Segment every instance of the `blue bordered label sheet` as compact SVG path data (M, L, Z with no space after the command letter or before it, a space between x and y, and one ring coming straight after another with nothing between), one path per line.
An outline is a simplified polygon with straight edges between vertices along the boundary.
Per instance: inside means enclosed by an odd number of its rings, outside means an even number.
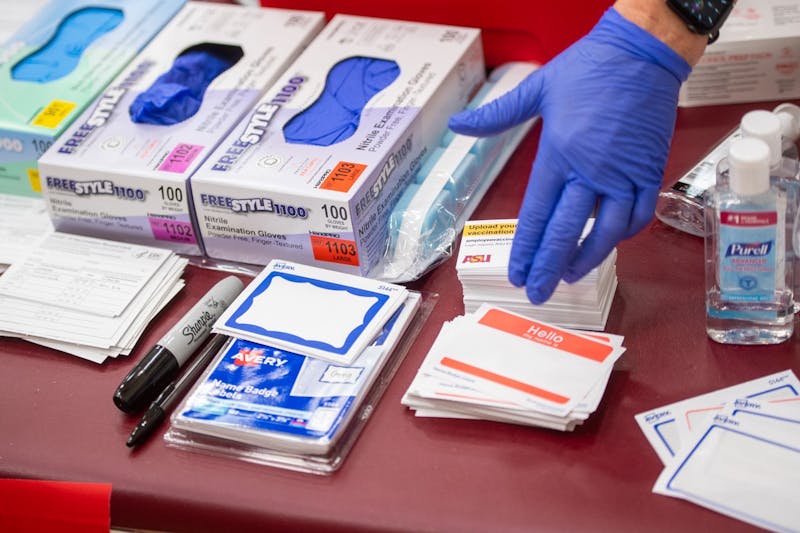
M247 287L215 324L213 331L341 364L350 364L371 341L407 297L408 291L403 286L290 262L273 260Z
M704 418L718 411L728 402L738 398L749 398L763 400L775 400L800 396L800 381L790 369L780 372L664 406L635 415L636 420L645 436L665 466L682 448L681 436L689 432L682 430L681 425L703 427Z
M687 500L721 513L770 530L779 531L800 531L800 493L796 490L800 482L800 411L796 402L786 404L739 399L729 404L721 411L713 415L706 427L672 459L659 477L654 487L654 492Z

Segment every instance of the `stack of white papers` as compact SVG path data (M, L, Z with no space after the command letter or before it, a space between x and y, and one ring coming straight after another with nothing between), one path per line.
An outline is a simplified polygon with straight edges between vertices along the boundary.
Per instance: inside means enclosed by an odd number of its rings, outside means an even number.
M47 212L46 202L42 199L0 194L0 243L0 272L4 271L8 266L24 258L48 235L54 231Z
M465 224L457 260L457 274L462 286L465 312L473 312L484 303L495 304L509 310L537 320L545 321L568 328L602 331L605 327L617 284L615 264L616 249L609 255L601 265L574 284L560 283L551 298L543 305L535 305L529 302L524 288L512 286L508 280L508 267L511 245L517 223L515 219L470 221ZM584 230L585 236L591 228L591 220Z
M475 312L445 323L401 402L415 410L417 416L487 419L568 431L584 421L597 409L615 362L624 352L621 336L602 334L587 334L536 321L497 307L483 305Z
M796 489L800 480L800 383L792 371L788 370L636 415L636 420L665 466L653 489L656 493L683 499L766 529L777 531L800 531L800 496Z
M0 335L18 337L99 363L110 357L129 354L149 322L184 285L180 277L188 261L168 250L54 232L50 234L22 260L14 263L0 279Z

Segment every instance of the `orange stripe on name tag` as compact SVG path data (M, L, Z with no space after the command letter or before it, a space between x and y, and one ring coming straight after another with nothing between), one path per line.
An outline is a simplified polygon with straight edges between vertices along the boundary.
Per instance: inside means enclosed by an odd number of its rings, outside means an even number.
M499 400L493 398L485 397L479 397L475 396L451 393L439 392L435 392L436 395L447 398L456 398L470 400L474 400L482 402L492 403L506 405L515 407L519 408L521 406L514 402Z
M584 338L554 327L496 309L491 309L479 320L480 324L544 345L579 356L599 362L603 362L613 351L613 347Z
M560 395L495 373L447 357L443 357L440 362L443 366L499 384L522 392L560 404L566 404L570 399Z

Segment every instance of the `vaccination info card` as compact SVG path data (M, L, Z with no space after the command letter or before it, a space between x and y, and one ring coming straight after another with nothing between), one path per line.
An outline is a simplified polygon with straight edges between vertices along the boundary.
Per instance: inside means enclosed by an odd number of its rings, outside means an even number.
M408 297L408 290L403 286L286 261L273 260L245 289L214 325L215 332L342 364L352 363L381 330L387 321Z
M161 268L172 254L169 250L57 232L47 235L36 249L32 250L23 260L13 264L0 280L0 295L7 296L106 317L116 317L121 315L136 296Z
M800 382L795 374L789 369L781 372L766 376L637 414L635 418L645 436L663 463L668 464L699 429L707 428L707 421L722 409L727 402L740 398L746 398L765 402L786 403L800 400Z

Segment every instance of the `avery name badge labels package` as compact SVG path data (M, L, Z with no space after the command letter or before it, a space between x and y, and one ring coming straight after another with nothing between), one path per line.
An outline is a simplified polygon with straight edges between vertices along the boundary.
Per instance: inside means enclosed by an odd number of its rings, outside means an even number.
M395 348L400 342L419 306L420 296L411 292L408 298L373 340L351 364L341 365L242 339L233 338L211 365L172 419L174 427L194 434L193 439L208 435L228 440L230 444L241 443L282 452L319 455L327 453L340 439Z
M0 193L36 197L42 193L37 164L38 159L109 83L164 26L184 4L184 0L61 0L45 3L31 18L14 29L13 33L0 41ZM3 16L5 24L15 16L4 11Z
M201 249L192 223L187 179L325 23L321 13L196 2L189 2L151 43L142 51L45 155L39 160L42 184L54 225L59 231L169 248L181 254L198 255Z
M237 126L190 180L199 228L207 255L213 260L263 265L276 258L366 276L382 257L386 245L388 215L424 159L445 133L448 116L464 107L485 76L479 30L467 28L341 15L337 15L254 107L249 117Z

